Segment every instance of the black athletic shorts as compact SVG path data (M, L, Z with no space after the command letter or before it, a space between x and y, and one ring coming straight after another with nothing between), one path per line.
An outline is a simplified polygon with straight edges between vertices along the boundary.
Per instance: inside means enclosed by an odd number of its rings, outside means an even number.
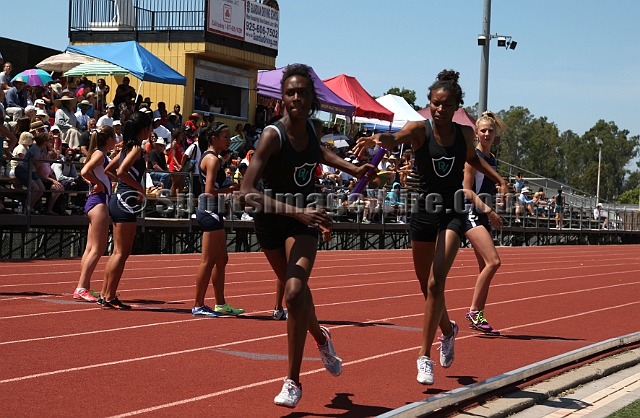
M410 222L410 239L414 241L427 242L435 242L438 235L441 231L448 229L454 231L462 241L465 231L467 214L464 213L460 214L451 209L447 212L444 208L442 212L434 214L428 212L421 207L420 209L411 213Z
M318 239L318 230L310 226L306 225L291 217L274 214L256 213L253 215L257 239L261 247L266 250L273 250L285 247L285 242L287 238L302 235L308 235Z
M137 213L141 211L141 207L138 201L138 193L134 191L128 191L123 193L116 193L109 199L109 213L113 223L126 223L137 222Z
M465 226L466 226L465 232L479 226L485 227L488 232L491 232L491 228L489 218L488 220L488 215L480 212L474 207L472 207L468 214L466 218Z
M222 229L224 229L224 220L222 216L213 212L204 211L197 208L196 213L196 218L198 223L202 229L203 232L210 232Z

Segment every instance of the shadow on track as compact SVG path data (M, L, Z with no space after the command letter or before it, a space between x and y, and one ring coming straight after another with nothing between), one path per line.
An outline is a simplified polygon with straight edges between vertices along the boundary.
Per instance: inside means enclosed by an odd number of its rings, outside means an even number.
M322 414L307 412L295 412L282 416L288 418L319 417L362 417L377 416L390 411L390 408L384 407L365 405L356 404L349 398L355 395L351 393L336 393L336 396L332 399L330 404L325 405L326 408L340 410L344 410L344 412L337 412L334 414Z

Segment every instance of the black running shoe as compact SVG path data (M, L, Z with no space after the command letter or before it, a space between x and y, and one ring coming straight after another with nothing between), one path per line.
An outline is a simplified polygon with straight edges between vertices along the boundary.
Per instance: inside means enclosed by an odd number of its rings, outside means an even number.
M104 308L122 310L130 310L131 306L130 305L126 305L121 302L120 302L118 298L114 298L114 299L110 301L106 301L105 299L102 299L102 305Z

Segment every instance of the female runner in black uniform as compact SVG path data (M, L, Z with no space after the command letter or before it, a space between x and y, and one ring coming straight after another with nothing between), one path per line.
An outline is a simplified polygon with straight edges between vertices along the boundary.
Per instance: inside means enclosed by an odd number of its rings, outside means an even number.
M491 228L502 229L502 221L499 215L493 211L486 213L477 209L474 205L469 212L466 221L466 235L473 247L478 263L480 271L476 283L471 305L466 315L470 328L478 330L490 335L499 335L499 331L490 326L484 315L484 310L491 281L500 266L500 257L494 245L491 233ZM495 139L497 129L503 130L507 127L502 120L491 111L486 111L476 122L476 135L478 142L475 152L491 166L493 170L497 172L495 156L491 152L491 146ZM496 183L467 163L464 170L464 188L473 190L477 194L496 195Z
M474 149L474 129L452 122L454 113L463 103L463 93L458 83L459 73L445 70L438 75L437 81L429 87L430 108L433 119L427 121L409 122L397 134L381 134L360 138L354 150L358 156L376 143L390 150L403 143L410 142L415 155L415 162L420 176L419 189L422 195L411 212L410 232L414 265L426 301L423 325L422 347L418 356L418 381L423 384L433 384L433 363L430 359L430 351L438 326L441 330L440 364L447 369L454 359L454 340L458 330L456 323L450 320L445 306L444 293L446 278L457 253L465 228L466 214L463 209L455 210L454 201L464 195L456 196L463 183L463 172L465 161L472 166L497 182L506 190L506 182L483 160L479 159Z
M228 256L223 215L225 210L224 199L219 203L219 197L224 197L224 193L232 192L238 188L234 185L223 188L221 187L226 178L225 172L220 155L221 151L228 150L230 143L230 131L228 126L220 122L214 122L199 138L198 145L202 153L200 161L200 180L202 193L199 197L196 218L203 231L202 242L202 257L196 278L196 290L195 303L192 311L192 315L213 317L223 315L236 316L243 313L244 309L236 309L226 303L224 293L225 270L228 260ZM205 297L208 285L211 280L217 305L213 309L205 304Z
M294 408L303 394L299 379L302 358L307 330L312 334L326 368L334 377L340 375L342 368L341 361L334 351L329 330L318 323L308 282L315 258L318 244L318 232L332 227L331 221L321 208L306 207L306 199L315 189L313 174L316 166L320 163L332 166L357 177L363 176L369 169L374 169L371 165L357 167L347 162L320 144L316 132L320 132L320 123L315 124L309 119L310 115L320 107L308 66L292 65L285 70L282 80L283 103L287 113L281 120L264 129L241 186L241 191L246 203L255 209L254 218L257 238L268 260L285 289L285 299L288 312L287 322L289 370L281 392L274 400L276 404ZM300 195L295 206L285 203L285 199L277 195L285 193ZM259 178L263 179L265 194L260 193L256 188ZM267 190L276 194L274 199Z
M113 224L113 235L114 249L106 265L102 290L98 302L105 308L124 310L131 309L131 305L122 304L116 296L116 291L123 272L126 261L131 252L137 227L137 214L140 210L140 204L146 195L142 183L146 170L146 164L141 145L143 140L148 139L152 130L151 126L152 122L150 115L137 111L125 124L123 135L124 139L124 145L119 159L114 159L107 167L105 171L110 172L117 170L118 183L117 190L109 201L109 211Z

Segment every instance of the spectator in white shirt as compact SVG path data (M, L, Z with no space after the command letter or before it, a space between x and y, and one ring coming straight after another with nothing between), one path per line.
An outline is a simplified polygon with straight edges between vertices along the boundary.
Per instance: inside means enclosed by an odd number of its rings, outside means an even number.
M121 132L122 124L120 120L115 120L117 121L114 121L112 126L113 126L115 132L116 144L120 144L123 140L123 136Z
M166 149L170 149L172 137L171 132L165 127L160 123L161 119L160 117L155 117L153 123L153 130L156 134L158 138L164 138L167 143Z
M602 222L602 227L603 229L607 229L608 222L608 218L607 213L603 208L603 207L602 203L598 203L595 209L594 210L594 219L600 222Z
M106 106L107 110L107 114L102 116L98 119L97 126L113 126L113 118L115 111L115 107L113 103L110 103Z
M88 122L90 117L87 113L91 107L91 103L87 100L82 100L79 105L80 110L76 112L75 116L78 122L80 131L83 132L87 130Z

